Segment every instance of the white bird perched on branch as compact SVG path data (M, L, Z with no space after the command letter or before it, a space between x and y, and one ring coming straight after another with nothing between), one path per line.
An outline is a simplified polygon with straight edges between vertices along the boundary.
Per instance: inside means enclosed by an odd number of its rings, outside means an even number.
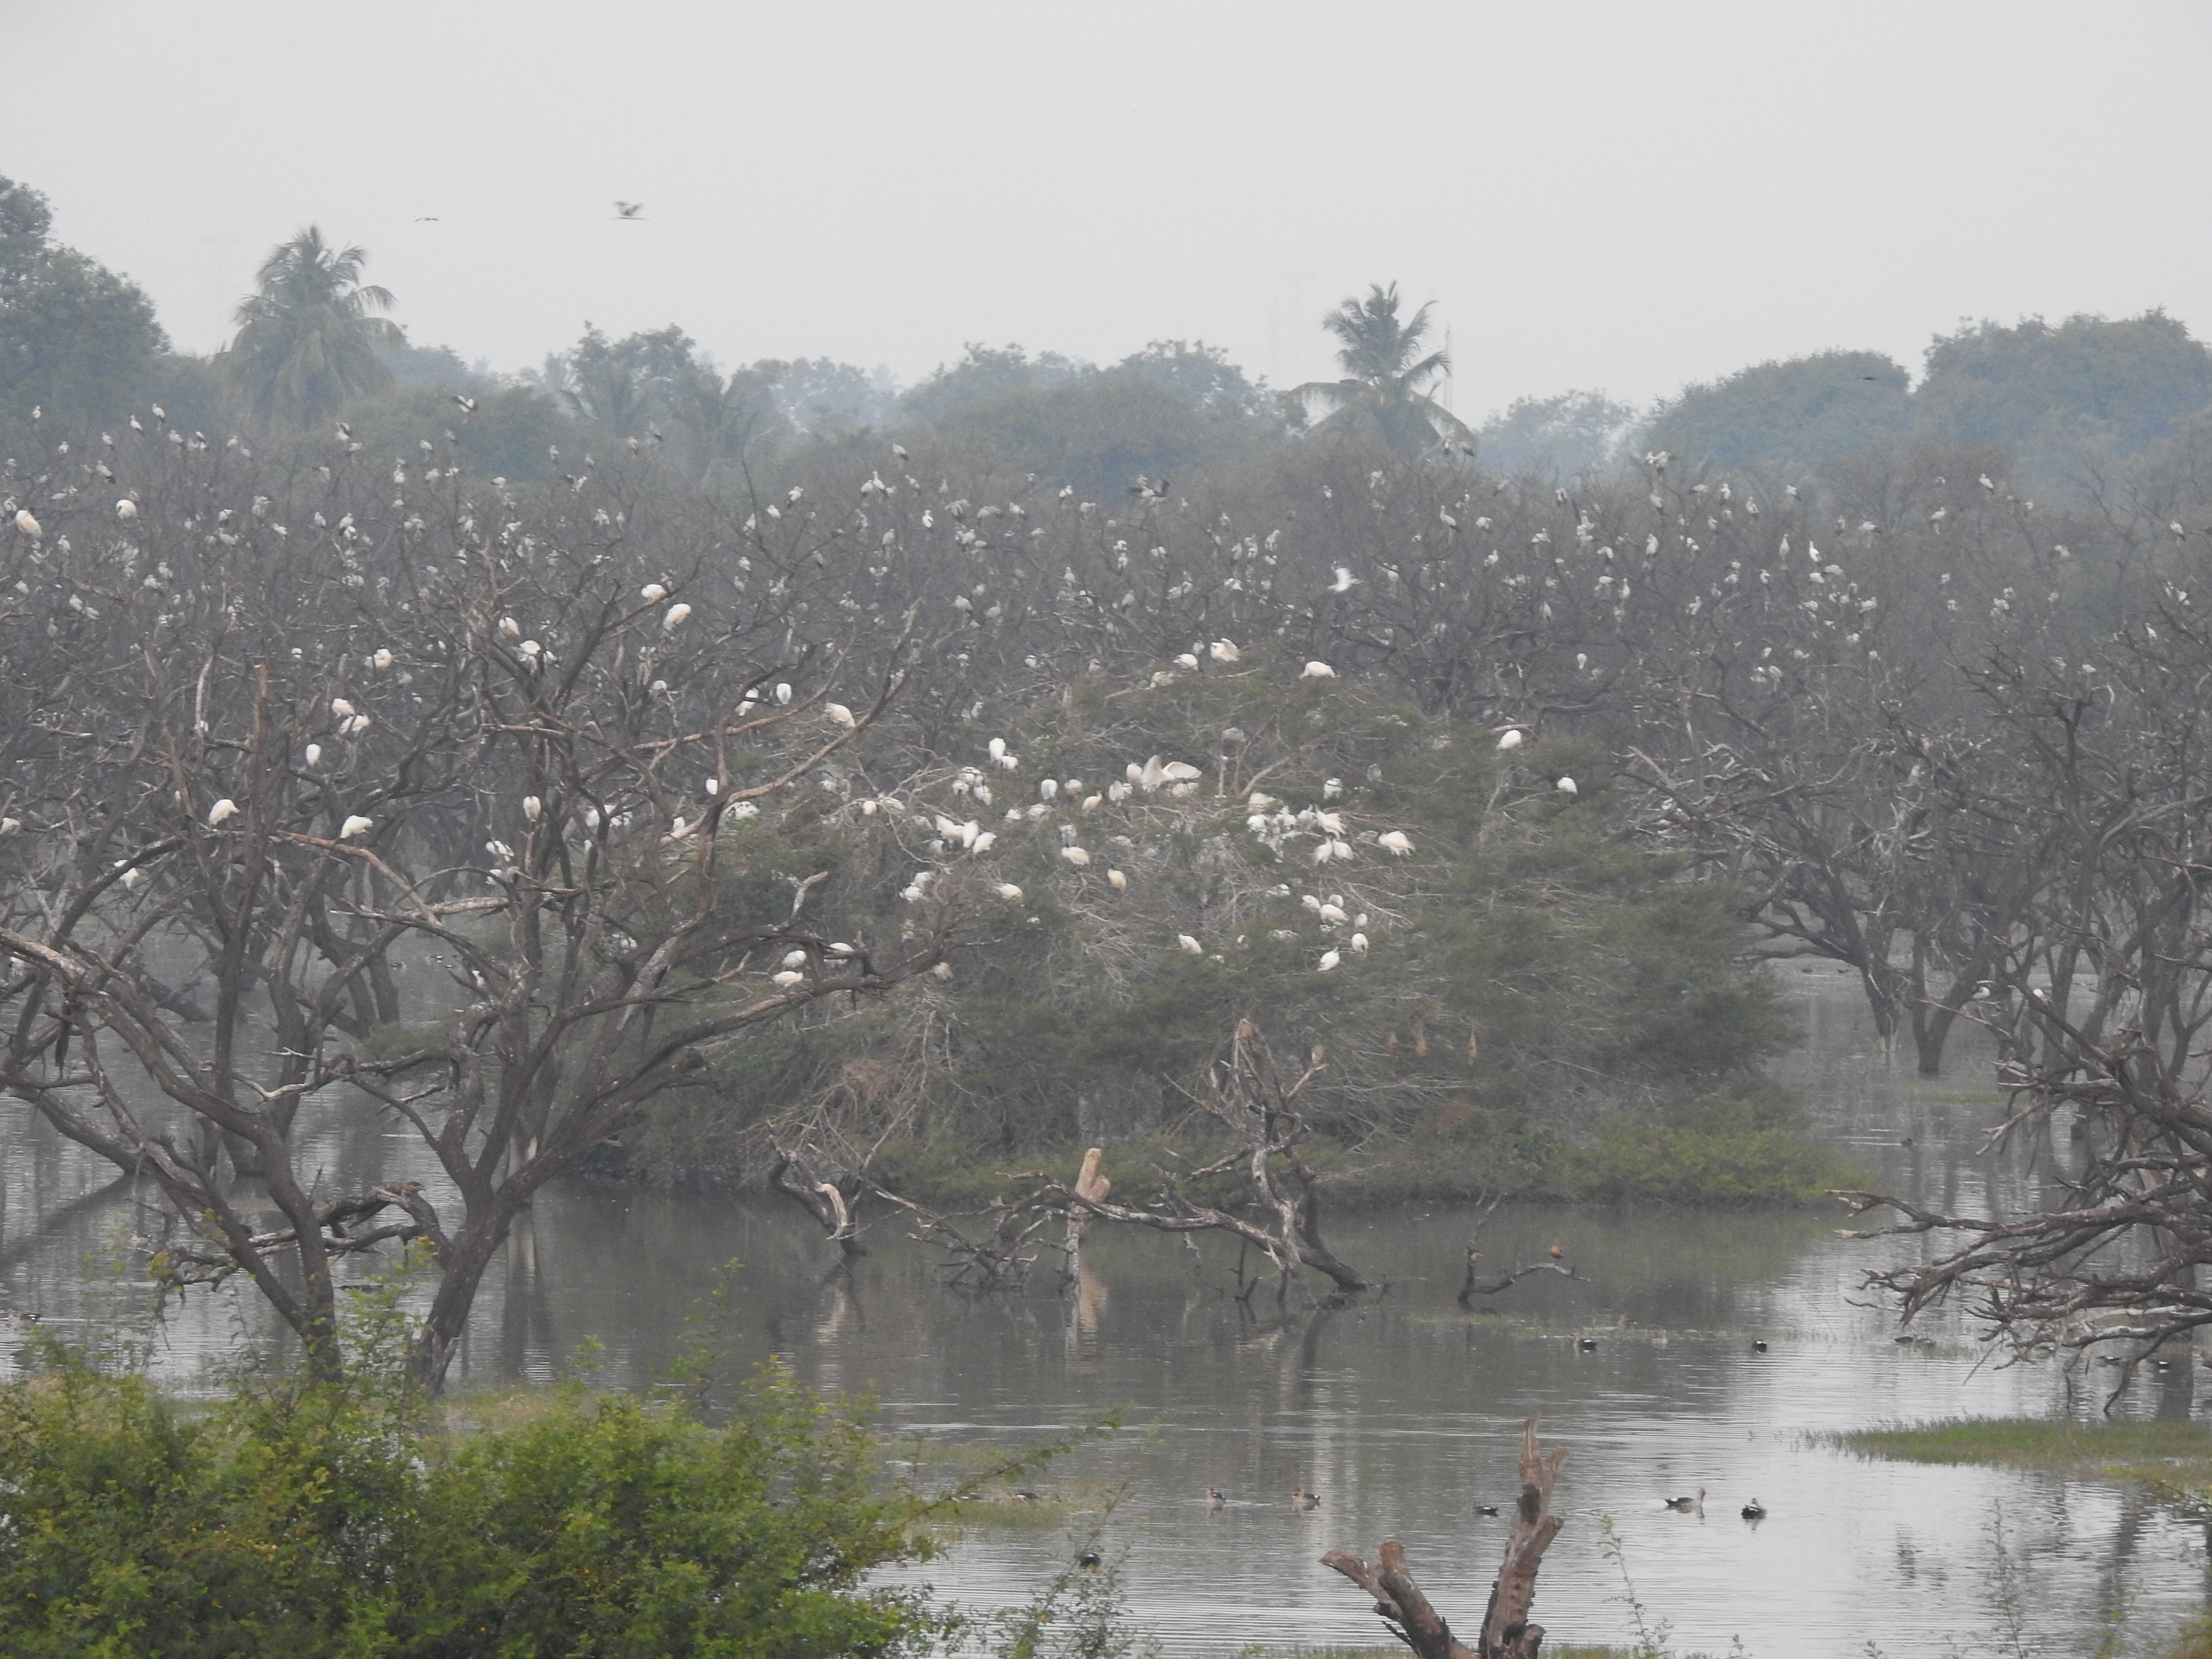
M1322 953L1317 963L1317 970L1322 972L1332 971L1340 965L1341 959L1340 954L1337 950L1332 949Z
M664 630L672 630L681 625L691 613L692 608L688 603L679 602L670 607L664 617L663 623Z
M793 689L788 683L780 683L775 686L774 693L775 699L779 706L788 706L793 700Z
M379 647L372 655L371 661L373 665L380 672L392 668L394 660L393 653L386 647Z
M22 534L34 539L40 538L44 532L39 521L27 507L15 512L13 521L16 529Z
M787 989L803 982L806 975L796 970L784 970L772 975L772 982L779 988Z
M786 969L803 969L807 960L807 952L803 949L794 949L786 954L780 965Z
M1317 660L1310 660L1304 665L1300 676L1300 679L1328 678L1336 677L1336 671L1327 662Z
M848 706L836 702L830 702L824 705L824 711L835 724L843 728L851 729L856 727L856 720L852 710Z
M334 698L330 705L332 714L341 720L350 720L356 713L355 707L345 698Z
M313 768L319 764L322 752L321 746L318 744L309 743L303 750L303 758L307 767Z
M1516 728L1509 728L1498 737L1497 746L1499 750L1510 751L1519 749L1525 741L1524 732Z
M656 604L666 598L668 590L660 583L653 582L645 585L641 591L641 597L648 604Z
M364 835L374 828L374 820L368 817L359 815L349 815L343 822L339 833L339 840L351 840Z
M228 819L236 815L240 809L234 801L227 797L215 802L210 808L207 816L207 822L210 827L219 826Z
M137 502L128 498L118 500L114 508L118 520L125 521L135 520L140 514Z
M1118 869L1109 869L1107 872L1107 878L1111 885L1117 890L1126 890L1128 884L1128 879L1125 873Z
M1347 913L1337 903L1331 902L1318 904L1316 912L1319 918L1325 923L1333 925L1348 921Z
M1414 852L1414 845L1402 831L1392 830L1378 836L1376 844L1395 856L1404 857Z
M1556 781L1555 787L1559 792L1570 797L1575 796L1579 793L1575 781L1570 776L1562 776Z
M1196 955L1203 954L1203 946L1198 939L1186 933L1177 935L1180 950L1186 953Z
M1208 653L1212 659L1219 662L1232 664L1238 662L1242 657L1238 648L1232 641L1224 638L1212 642L1208 648Z
M1018 885L1009 883L1001 883L994 885L992 890L1001 899L1010 902L1016 902L1023 897L1023 890Z
M1068 846L1060 849L1060 856L1068 862L1079 867L1087 867L1091 863L1091 855L1087 850L1079 846Z
M1356 932L1352 934L1348 942L1351 949L1356 953L1364 956L1369 951L1369 940L1364 933Z

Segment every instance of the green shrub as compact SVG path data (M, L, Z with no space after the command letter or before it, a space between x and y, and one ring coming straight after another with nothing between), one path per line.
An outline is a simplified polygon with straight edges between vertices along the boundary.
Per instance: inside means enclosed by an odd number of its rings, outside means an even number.
M18 1659L472 1659L472 1656L887 1656L934 1638L944 1625L915 1595L862 1588L871 1569L929 1553L910 1495L872 1485L870 1437L854 1411L824 1402L779 1370L757 1378L724 1423L707 1424L677 1402L566 1389L503 1407L495 1425L448 1431L404 1391L381 1385L250 1387L198 1410L164 1397L142 1377L105 1376L56 1352L43 1374L0 1390L0 1650Z

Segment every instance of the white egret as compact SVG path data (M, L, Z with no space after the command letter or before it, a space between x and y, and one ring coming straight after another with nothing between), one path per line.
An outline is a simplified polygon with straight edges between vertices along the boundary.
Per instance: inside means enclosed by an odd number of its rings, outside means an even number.
M1023 897L1023 890L1018 885L1009 883L1001 883L994 885L992 890L1001 899L1010 902L1016 902Z
M1177 665L1185 669L1194 671L1199 667L1199 659L1194 653L1185 653L1177 655L1174 659Z
M356 814L347 817L342 823L339 833L339 840L352 840L366 834L374 827L374 820L368 817Z
M691 613L692 607L687 603L679 602L670 607L664 617L663 625L664 630L672 630L680 626Z
M1203 945L1194 938L1186 933L1178 934L1178 944L1183 952L1195 955L1203 954Z
M787 990L803 982L805 976L802 972L789 969L779 972L772 976L772 983Z
M1578 794L1578 789L1575 781L1570 776L1562 776L1556 781L1555 787L1559 792L1570 797Z
M1414 845L1402 831L1391 830L1378 836L1376 844L1396 857L1404 857L1414 852Z
M34 539L40 538L44 532L39 521L27 507L17 511L14 517L15 526L22 534Z
M1045 802L1050 802L1056 799L1059 790L1058 781L1050 778L1047 778L1041 781L1038 787L1039 798Z
M1128 884L1128 879L1126 874L1118 869L1109 869L1107 872L1107 879L1116 890L1126 890Z
M645 585L641 591L641 597L648 604L656 604L667 597L667 589L657 581Z
M1369 940L1364 933L1356 932L1351 935L1348 942L1351 949L1356 953L1364 956L1369 951Z
M1516 728L1510 728L1500 735L1497 745L1499 750L1510 751L1520 748L1526 740L1523 732Z
M807 952L803 949L794 949L786 954L780 965L786 969L803 968L807 961Z
M1088 866L1091 861L1091 855L1087 850L1079 846L1070 846L1061 848L1061 856L1068 862L1079 867Z
M1215 661L1233 664L1240 660L1240 651L1232 641L1224 638L1212 642L1208 648L1209 656Z
M322 753L321 745L312 743L306 746L303 757L307 766L312 768L319 764Z
M975 836L969 850L978 854L988 852L995 843L996 831L981 831Z
M703 784L704 793L710 797L718 797L722 786L720 778L708 778Z
M1317 963L1317 970L1322 972L1332 971L1340 965L1341 959L1340 954L1337 950L1332 949L1322 953Z
M1171 762L1164 764L1160 769L1160 776L1169 782L1189 782L1196 781L1202 776L1202 769L1192 764L1180 762Z
M539 797L532 795L524 797L521 803L522 810L526 821L535 823L538 819L542 811L542 802Z
M118 520L125 521L133 520L138 517L139 510L136 502L129 498L118 500L114 508Z
M372 656L371 659L374 666L380 671L391 669L394 660L393 653L387 648L380 647Z
M793 694L792 687L787 683L779 683L775 689L774 696L779 706L788 706L792 702Z
M1326 662L1312 659L1304 665L1299 678L1304 679L1336 678L1336 671Z
M521 633L520 626L516 619L510 616L500 617L496 629L502 636L512 639L520 639Z
M240 811L234 800L226 798L216 801L208 811L207 821L210 827L218 826Z
M933 966L929 971L932 976L941 981L950 981L953 976L953 969L950 963L941 962Z
M342 698L334 698L330 706L333 715L342 720L349 720L355 716L356 710L348 700Z
M856 726L856 720L851 708L841 703L830 702L824 705L825 712L836 725L851 730Z
M1323 922L1332 925L1345 922L1349 919L1346 912L1338 903L1333 902L1319 904L1316 914Z

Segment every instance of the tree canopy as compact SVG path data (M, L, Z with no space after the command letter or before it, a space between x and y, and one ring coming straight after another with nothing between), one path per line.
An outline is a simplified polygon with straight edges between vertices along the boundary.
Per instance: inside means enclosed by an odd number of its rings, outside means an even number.
M44 195L30 187L0 177L0 434L13 447L37 410L61 429L115 418L141 388L167 342L143 291L82 254L51 240L52 210Z
M225 357L232 376L246 395L252 418L268 428L303 430L326 422L349 400L391 389L395 381L383 350L406 345L398 325L377 314L392 307L392 295L383 288L361 282L367 251L357 246L335 246L311 225L271 252L257 273L257 291L241 302L234 316L240 330Z
M1473 450L1474 434L1429 393L1431 386L1450 372L1449 356L1441 349L1423 354L1431 307L1424 304L1411 318L1401 319L1397 285L1372 284L1367 297L1350 296L1322 319L1323 325L1341 342L1337 356L1345 377L1338 380L1310 382L1297 388L1295 395L1319 400L1333 411L1313 428L1316 433L1363 433L1395 451L1417 453L1449 440Z

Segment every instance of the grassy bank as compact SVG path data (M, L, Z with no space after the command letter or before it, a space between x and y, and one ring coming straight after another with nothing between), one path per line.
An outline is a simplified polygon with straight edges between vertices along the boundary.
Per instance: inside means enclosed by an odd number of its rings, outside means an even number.
M1838 1436L1838 1443L1863 1455L1933 1463L1988 1463L2035 1469L2081 1478L2145 1481L2191 1486L2212 1483L2212 1428L2181 1421L2123 1422L2006 1419L1959 1419L1916 1427L1862 1431Z
M1316 1139L1304 1149L1310 1163L1325 1176L1330 1201L1346 1208L1373 1209L1408 1203L1481 1201L1492 1197L1569 1203L1667 1203L1703 1207L1799 1206L1823 1201L1832 1188L1866 1186L1872 1178L1841 1155L1813 1139L1788 1098L1728 1097L1670 1109L1620 1113L1579 1145L1545 1137L1420 1136L1353 1149ZM1083 1145L1071 1142L992 1160L961 1148L907 1145L888 1148L878 1166L894 1188L925 1203L948 1207L978 1206L1007 1188L1009 1174L1038 1170L1071 1179L1083 1160ZM1156 1188L1160 1168L1186 1167L1215 1148L1146 1139L1108 1146L1105 1170L1118 1194L1136 1196Z

